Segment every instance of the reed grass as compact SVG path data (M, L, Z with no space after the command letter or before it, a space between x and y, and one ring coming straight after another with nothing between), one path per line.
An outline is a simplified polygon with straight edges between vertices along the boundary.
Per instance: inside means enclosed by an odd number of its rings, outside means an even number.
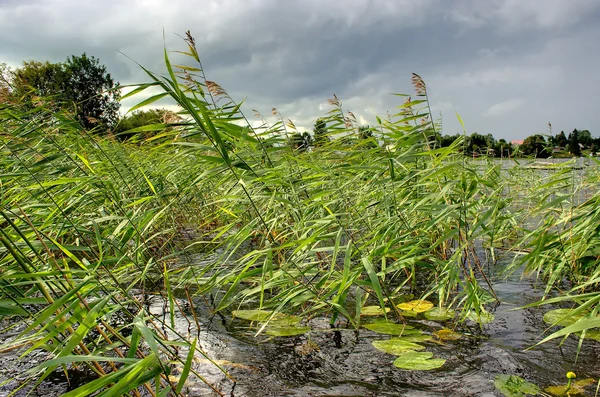
M504 253L520 252L509 271L536 272L547 281L548 293L569 279L574 285L568 295L552 300L575 302L588 316L577 330L597 327L598 235L600 218L598 193L576 204L577 191L598 182L593 172L576 188L567 166L546 181L528 180L520 166L504 171L498 163L479 164L464 159L461 140L444 149L434 145L438 126L430 113L426 84L418 75L412 75L418 101L407 97L387 119L378 118L371 144L360 138L355 116L336 95L328 101L332 108L324 117L328 140L308 151L294 150L289 143L296 126L274 109L275 122L254 129L238 105L217 82L208 81L192 37L187 33L185 54L190 62L174 66L165 48L165 76L144 69L150 82L135 86L128 98L152 87L161 91L133 106L133 110L169 96L179 107L177 115L161 123L124 132L139 135L125 143L85 131L67 115L43 107L25 111L17 104L0 104L1 191L0 316L21 319L26 325L16 337L0 346L2 350L17 349L24 357L35 350L46 350L49 360L32 370L24 388L35 386L59 366L68 371L82 366L98 377L67 395L115 395L146 392L152 395L182 395L187 376L203 377L193 369L193 356L205 354L191 337L176 333L177 295L211 297L214 313L249 307L309 316L327 316L333 324L341 321L358 328L362 306L373 304L391 308L389 316L403 318L395 304L408 292L432 299L441 307L459 308L462 321L471 313L486 313L490 296L495 297L482 254L487 251L492 261ZM143 303L149 293L161 293L169 309L165 319L149 313ZM176 361L185 369L176 384L167 376ZM191 252L202 254L201 264L193 261ZM188 345L185 355L175 348L180 344Z

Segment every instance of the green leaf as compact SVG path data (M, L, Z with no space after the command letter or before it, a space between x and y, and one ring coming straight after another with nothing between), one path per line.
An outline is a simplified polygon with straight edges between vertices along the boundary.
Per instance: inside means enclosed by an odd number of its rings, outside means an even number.
M494 380L494 384L497 390L507 397L524 397L527 395L538 395L542 392L540 388L534 384L526 381L522 378L518 376L501 374L496 376Z
M454 310L449 309L436 307L426 312L425 312L424 316L429 320L436 321L445 321L454 318L455 314Z
M404 353L400 356L393 362L394 366L402 369L411 370L430 370L438 368L444 365L446 361L445 359L433 358L433 353L429 352L422 352L410 351Z
M422 333L418 330L415 330L413 326L408 325L404 324L400 324L389 321L379 321L367 324L364 324L363 327L374 332L390 335L412 335Z
M397 355L402 354L407 351L411 351L424 350L425 347L409 340L402 338L395 338L387 340L377 340L372 342L372 345L379 350L390 354Z

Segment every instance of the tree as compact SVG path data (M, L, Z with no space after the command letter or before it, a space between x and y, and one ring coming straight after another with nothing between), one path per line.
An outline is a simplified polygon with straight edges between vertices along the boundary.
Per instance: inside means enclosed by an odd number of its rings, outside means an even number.
M521 146L521 148L523 155L533 155L537 158L546 158L549 156L549 152L546 146L546 141L543 135L536 134L526 138Z
M313 143L313 139L311 135L307 132L302 133L296 132L290 136L290 146L295 150L301 152L305 152Z
M94 57L87 57L85 53L79 57L73 56L69 57L64 65L65 81L64 89L66 98L76 105L76 116L83 126L89 129L102 125L111 129L119 120L119 83L115 83L105 66L100 64L98 59Z
M568 141L568 148L569 152L575 156L581 156L581 149L579 145L579 131L575 128L572 133L569 134Z
M564 148L568 145L568 141L566 136L565 135L564 131L562 131L556 136L555 140L556 146L558 146Z
M124 133L127 131L148 125L171 122L168 120L177 119L177 115L166 109L150 109L148 110L137 110L125 117L121 119L114 129L114 132L119 140L127 140L137 134L135 133Z
M313 130L314 138L314 146L318 147L323 146L331 141L327 135L327 131L326 122L324 119L317 119L314 126Z
M368 148L374 148L378 146L377 141L373 133L373 130L367 125L358 127L358 138L361 146Z
M588 147L592 145L593 139L589 130L580 130L578 136L578 141L586 147Z
M24 62L22 66L13 72L11 84L12 90L11 95L30 106L34 106L39 97L42 97L55 108L62 108L72 112L78 121L87 129L112 129L119 119L119 82L115 83L111 76L103 65L94 56L88 57L85 53L80 56L70 56L65 63L56 63L32 61Z

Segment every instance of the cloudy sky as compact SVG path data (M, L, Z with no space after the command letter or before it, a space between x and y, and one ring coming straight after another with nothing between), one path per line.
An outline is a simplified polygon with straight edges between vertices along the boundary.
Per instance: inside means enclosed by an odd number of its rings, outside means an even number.
M217 82L237 100L246 100L246 109L257 109L267 116L273 106L300 127L310 128L316 119L329 109L326 100L334 93L342 100L345 109L350 110L365 123L372 123L376 115L384 115L403 102L390 93L411 93L411 71L420 74L427 83L434 114L442 115L444 134L462 132L454 112L460 113L468 132L491 133L498 138L522 139L531 134L548 132L548 122L552 122L553 132L589 129L593 136L600 136L600 113L598 97L600 83L600 0L192 0L0 0L0 61L16 67L24 60L64 61L68 55L85 53L98 57L120 84L138 83L148 80L136 65L121 52L153 71L163 72L163 43L170 50L185 49L179 36L189 29L196 40L208 79ZM122 107L126 109L134 102L128 101Z

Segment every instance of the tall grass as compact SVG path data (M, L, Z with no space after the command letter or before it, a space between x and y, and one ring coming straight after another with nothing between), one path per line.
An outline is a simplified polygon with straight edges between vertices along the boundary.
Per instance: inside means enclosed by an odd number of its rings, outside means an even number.
M487 301L495 296L481 256L485 250L493 260L504 251L527 252L514 263L547 278L550 289L568 276L576 283L571 298L595 316L599 295L591 291L598 283L597 229L599 220L597 195L578 206L561 193L568 184L568 169L546 185L533 185L524 199L513 193L520 185L494 162L482 167L461 155L461 140L446 148L436 146L437 126L430 114L426 84L418 75L412 76L417 100L404 95L396 113L377 121L373 138L361 136L355 117L335 95L325 116L328 136L310 151L295 150L289 142L297 127L274 109L275 123L255 128L223 88L206 78L193 38L186 35L188 63L173 65L165 49L165 76L145 70L150 82L136 86L129 97L151 88L161 92L141 101L138 108L168 96L180 107L171 121L125 132L140 135L126 144L86 132L67 115L50 112L42 106L26 111L17 104L0 106L1 160L0 315L24 320L26 327L0 349L17 349L25 356L35 350L46 350L49 360L34 369L24 388L39 383L60 365L68 371L82 366L99 378L80 387L72 395L139 393L142 387L151 395L181 394L187 375L174 382L167 375L176 361L195 377L192 356L205 353L189 337L175 333L176 294L211 296L213 311L226 313L241 306L310 316L327 316L332 324L341 321L358 328L362 306L373 304L391 308L389 316L403 319L395 304L407 292L434 300L439 306L460 308L464 320L470 313L485 314ZM165 319L149 314L143 303L147 293L162 293L170 315ZM542 220L542 227L530 227L523 221L533 213ZM201 252L201 264L195 263L186 255ZM192 346L182 355L175 347L182 343ZM194 240L181 238L191 229Z

